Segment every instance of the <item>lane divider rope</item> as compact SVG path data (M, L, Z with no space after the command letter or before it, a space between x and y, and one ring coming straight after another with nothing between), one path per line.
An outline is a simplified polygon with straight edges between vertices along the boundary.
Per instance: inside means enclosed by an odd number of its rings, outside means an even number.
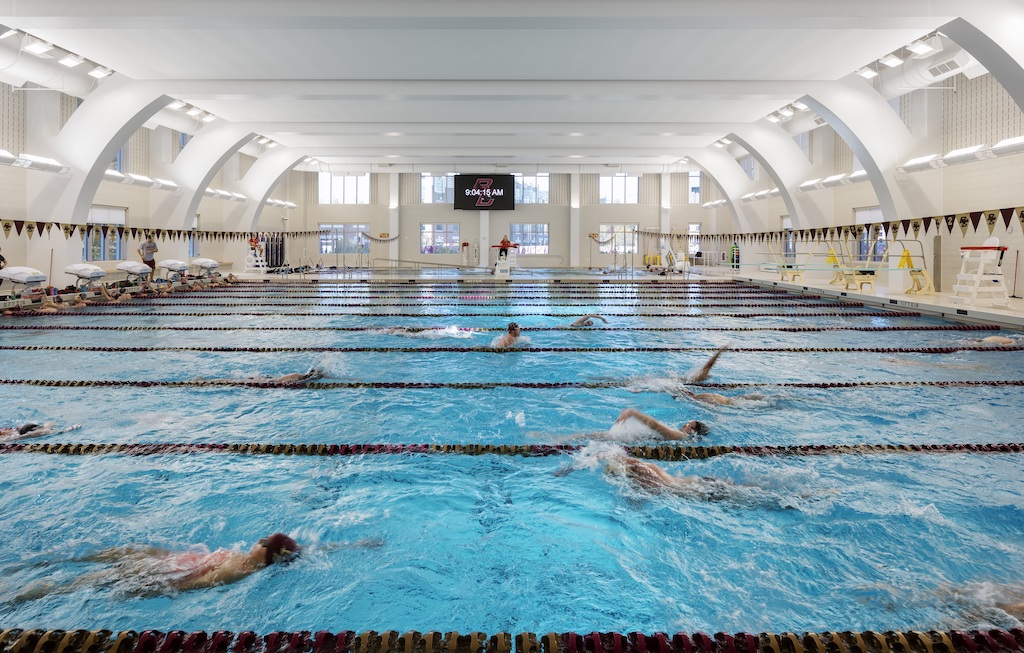
M272 381L228 379L173 381L129 380L61 380L39 379L0 379L0 385L16 385L42 387L165 387L169 388L228 387L323 390L362 389L485 389L508 388L537 389L602 389L632 387L637 385L635 381L531 382L370 382L366 381L321 383L316 382L285 383ZM941 381L881 381L835 382L715 383L685 384L690 387L729 389L769 387L839 389L886 387L1024 387L1024 379L1005 380Z
M898 331L1001 331L1001 326L992 324L957 324L953 325L889 326L806 326L796 327L786 326L764 327L614 327L610 326L590 327L571 327L567 326L549 327L540 326L528 327L529 331L646 331L666 332L685 331L742 332L789 332L793 333L847 331L867 332ZM184 331L332 331L354 332L379 331L392 327L380 326L375 327L347 326L300 327L292 326L135 326L111 325L56 325L0 324L0 330L100 330L123 331L161 331L165 330ZM401 327L408 332L433 331L447 329L441 326L427 327ZM472 331L486 332L507 330L503 327L471 327Z
M96 352L171 352L270 353L310 352L351 353L506 353L510 351L538 353L650 353L669 352L700 352L717 351L717 347L526 347L498 349L487 346L461 347L385 347L363 346L347 347L325 346L256 347L204 346L82 346L46 345L0 345L0 351L73 351ZM730 347L728 352L749 353L909 353L948 354L966 351L982 351L995 352L1024 351L1024 344L993 347L989 345L967 345L944 347L801 347L783 348L761 347Z
M584 445L552 444L512 445L476 444L361 444L255 443L21 443L0 443L0 454L27 453L63 455L102 455L106 454L145 455L209 453L326 456L343 456L385 454L418 454L501 455L537 457L574 453L582 449ZM953 443L949 444L878 444L759 446L734 446L634 445L621 447L624 452L634 457L654 460L677 461L705 459L730 454L754 456L803 456L867 454L940 453L1024 453L1024 443L999 443L985 444Z
M236 316L285 317L382 317L454 318L477 317L555 317L564 319L574 317L570 314L544 313L402 313L318 312L296 313L268 312L238 312L234 311L217 313L186 312L74 310L70 312L58 313L40 313L32 311L20 311L8 317L110 316L125 317L222 317ZM604 317L667 318L677 317L694 318L723 317L730 318L781 317L797 318L820 317L921 317L921 312L881 310L883 311L840 311L809 313L609 313L602 313Z

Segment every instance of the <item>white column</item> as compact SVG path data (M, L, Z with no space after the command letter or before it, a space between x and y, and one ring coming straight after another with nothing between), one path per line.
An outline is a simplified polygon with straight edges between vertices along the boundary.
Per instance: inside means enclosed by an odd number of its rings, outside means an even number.
M569 223L569 267L580 267L580 251L581 247L580 224L579 173L571 173L570 178L570 200Z
M480 234L480 256L479 267L490 268L489 256L490 258L490 244L489 225L490 212L487 210L481 210L479 213L480 226L479 230Z
M388 173L389 185L389 211L388 232L390 237L399 235L400 221L400 174L396 172ZM388 245L388 257L394 260L399 259L399 240L393 240ZM418 238L417 234L413 233L411 237Z

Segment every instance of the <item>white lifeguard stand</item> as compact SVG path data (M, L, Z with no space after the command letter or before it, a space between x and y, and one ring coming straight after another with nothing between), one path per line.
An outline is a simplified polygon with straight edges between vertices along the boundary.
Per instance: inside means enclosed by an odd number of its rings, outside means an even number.
M497 276L509 277L511 269L516 266L517 250L517 245L512 245L507 248L507 253L504 257L500 253L501 245L494 245L491 249L497 249L498 253L498 258L494 267L494 275Z
M251 249L245 260L245 273L267 273L267 266L264 258L256 249Z
M1000 265L1001 256L1007 247L1000 247L998 237L992 237L984 241L982 247L961 247L962 266L953 289L953 294L950 298L950 303L960 303L966 305L973 305L980 299L987 299L992 306L1008 307L1009 299Z

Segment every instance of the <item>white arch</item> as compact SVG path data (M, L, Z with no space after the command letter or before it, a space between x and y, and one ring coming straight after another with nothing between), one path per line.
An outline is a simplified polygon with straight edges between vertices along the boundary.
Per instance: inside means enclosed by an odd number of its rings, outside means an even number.
M766 172L779 191L788 213L795 228L801 226L806 218L810 224L826 224L826 215L821 205L822 199L802 196L799 209L793 195L796 188L812 174L814 169L804 153L787 132L765 120L746 126L738 128L730 135L750 153ZM777 230L778 225L772 225L763 230L770 231Z
M97 190L106 170L118 151L149 118L172 101L153 85L137 83L118 75L114 75L93 91L71 117L58 136L39 146L50 151L44 153L70 166L69 175L49 175L45 182L29 190L28 209L30 215L46 216L50 219L78 223L85 222Z
M1000 83L1020 109L1024 111L1024 45L1021 38L1021 31L1024 27L1019 3L1003 11L994 11L987 1L982 12L965 7L964 12L969 18L957 18L942 26L940 30L977 59ZM998 0L990 0L993 6Z
M686 152L686 156L703 170L718 188L732 215L734 230L738 232L759 231L765 221L764 217L760 216L753 204L741 204L738 199L752 190L754 185L737 161L726 150L712 147Z
M264 154L251 167L248 172L237 185L237 191L247 196L250 200L224 219L226 228L241 231L250 231L255 230L266 201L279 182L286 174L306 157L305 153L293 149L280 147Z
M850 148L863 167L871 184L880 208L886 220L906 219L918 215L931 215L941 210L929 193L922 192L918 181L911 178L896 180L894 168L920 152L915 151L920 145L920 140L914 138L897 114L871 84L854 73L837 82L817 84L802 101L812 110L827 121Z
M164 226L173 229L189 229L206 189L225 162L256 135L246 127L223 122L205 126L190 140L169 168L169 176L182 187L182 192L170 195L153 211L152 224L157 228Z

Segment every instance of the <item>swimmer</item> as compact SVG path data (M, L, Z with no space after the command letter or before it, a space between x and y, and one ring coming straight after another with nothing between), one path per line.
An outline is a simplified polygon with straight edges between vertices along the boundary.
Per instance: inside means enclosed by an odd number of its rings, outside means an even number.
M688 381L693 382L705 381L710 375L711 370L722 353L729 349L728 344L718 349L704 365L694 374L688 377Z
M632 408L627 408L621 412L614 424L621 424L630 419L638 421L667 440L679 440L694 439L706 435L709 429L706 424L697 420L688 421L678 429L673 428L644 413Z
M735 406L747 401L762 401L768 398L764 395L756 394L749 394L732 397L716 393L695 393L685 389L679 389L680 395L699 402L711 405L720 405Z
M109 568L87 574L66 585L41 584L16 597L16 601L32 600L51 594L64 594L86 587L104 586L120 582L130 585L130 593L141 596L148 596L215 587L240 581L255 572L274 564L281 564L293 560L301 551L301 547L290 537L282 533L276 533L258 541L248 552L221 548L211 552L202 547L186 551L173 551L152 547L129 546L110 548L75 562L98 562L113 563Z
M275 377L259 375L250 376L243 379L225 378L220 378L208 379L199 377L194 380L198 381L225 382L233 382L242 381L252 383L264 383L283 386L291 386L300 385L321 379L327 376L327 372L322 368L316 367L301 373L291 373Z
M121 292L113 293L109 292L106 286L101 284L100 286L100 292L104 299L104 303L120 303L132 300L131 294L126 292Z
M33 312L40 313L57 313L62 312L68 308L63 305L62 299L60 303L56 303L47 298L46 298L40 306Z
M521 335L521 330L518 324L514 322L510 322L507 328L507 333L503 334L492 346L496 349L500 349L509 348L514 346L517 338Z
M570 325L570 328L583 327L590 327L594 325L593 319L595 318L600 320L607 325L607 320L601 316L596 314L591 314L579 318Z
M605 468L605 472L613 475L622 474L640 489L652 492L667 491L677 495L712 501L719 501L737 498L735 491L739 486L729 480L712 477L684 476L674 476L656 464L625 455L609 462Z
M979 342L983 344L989 344L1003 346L1015 345L1016 341L1010 338L1003 336L993 335L980 339Z
M18 427L8 427L0 428L0 443L63 433L80 428L82 426L78 424L63 428L55 428L53 423L48 422L43 424L27 423Z

